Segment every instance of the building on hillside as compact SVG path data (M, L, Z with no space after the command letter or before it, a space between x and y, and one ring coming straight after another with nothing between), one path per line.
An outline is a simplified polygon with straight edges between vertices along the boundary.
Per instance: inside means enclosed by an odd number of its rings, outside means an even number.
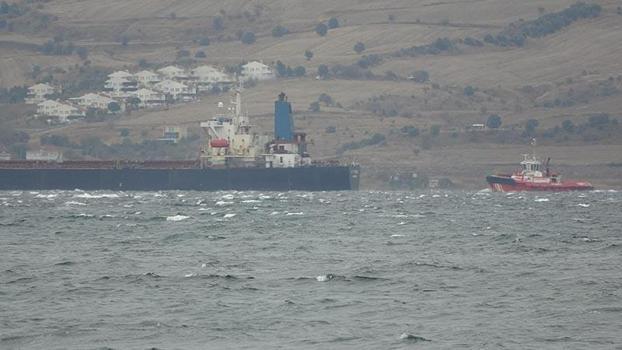
M40 83L32 86L28 88L27 95L25 99L25 103L30 104L37 104L46 100L48 96L52 95L58 92L60 92L54 87L44 83Z
M157 72L161 75L166 79L173 80L187 80L189 77L184 69L180 68L176 66L167 66L157 70Z
M163 137L159 140L172 143L176 143L180 140L187 137L187 128L185 128L178 126L165 126L163 133Z
M111 79L120 79L135 80L135 79L134 75L126 71L117 71L108 75L108 78Z
M138 83L137 81L122 77L112 77L105 81L104 90L112 97L122 98L131 97L132 93L138 90Z
M173 100L178 100L189 101L195 98L196 94L196 89L190 87L182 83L171 80L166 80L154 85L154 89L163 93L167 95L170 95Z
M139 84L140 85L144 87L149 87L160 82L162 80L159 75L151 71L145 70L144 70L134 74L134 76L136 80Z
M4 145L0 144L0 161L4 161L11 160L11 155Z
M163 105L166 103L166 96L162 93L152 90L143 88L136 91L133 96L140 100L139 106L143 108L147 108L152 107Z
M232 86L235 82L229 75L214 67L213 66L205 65L196 68L192 70L190 75L192 79L196 81L198 91L207 91L217 87L221 89Z
M242 66L241 77L243 81L252 80L259 80L257 81L274 79L276 77L274 72L271 67L260 62L256 61L252 61Z
M77 108L73 106L55 101L51 100L47 100L42 102L37 105L37 116L57 117L60 123L66 123L72 120L77 118L84 117L85 113Z
M89 93L79 97L69 99L69 100L81 107L86 108L93 108L103 110L108 110L109 104L113 102L118 102L113 99L109 97L93 93Z
M34 151L26 151L26 160L42 161L55 162L63 162L63 153L59 151L50 150L46 149L42 149Z

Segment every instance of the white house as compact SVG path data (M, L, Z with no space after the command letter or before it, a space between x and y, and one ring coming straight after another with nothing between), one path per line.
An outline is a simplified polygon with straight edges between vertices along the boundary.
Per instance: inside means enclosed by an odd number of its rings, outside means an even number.
M271 67L260 62L256 61L252 61L242 66L241 76L243 80L252 80L250 79L259 80L267 80L275 78L275 74Z
M174 80L184 80L189 78L184 69L180 68L176 66L168 66L157 70L157 72L165 78L167 79Z
M134 75L126 71L117 71L108 75L108 78L111 79L123 79L134 80Z
M191 72L191 78L196 81L198 90L203 91L208 90L214 87L221 87L234 84L234 80L227 74L223 72L212 66L206 65L195 68Z
M133 75L138 83L142 86L147 87L157 83L161 81L160 76L157 74L153 72L147 70L143 70Z
M70 118L84 117L86 115L77 108L73 106L55 101L51 100L45 100L37 105L37 115L43 116L56 117L58 118L59 122L63 123L68 122Z
M46 100L46 97L53 94L57 92L57 89L54 87L44 83L40 83L32 86L28 88L27 96L25 102L29 104L37 104Z
M138 90L138 83L137 81L122 77L112 77L105 81L104 91L106 91L113 97L118 97L122 98L131 96L133 91L134 92Z
M115 100L109 97L93 93L89 93L79 97L69 99L78 105L85 108L94 108L98 109L107 110L108 106L111 102L116 102Z
M154 89L159 91L165 94L171 95L173 99L178 100L189 100L193 99L196 94L196 89L188 87L188 86L182 83L171 80L166 80L154 85Z
M62 152L50 150L43 149L35 151L26 151L26 160L44 161L48 161L63 162L63 156Z
M138 90L133 95L140 100L140 107L152 107L165 104L166 100L165 95L159 92L152 90L143 88Z

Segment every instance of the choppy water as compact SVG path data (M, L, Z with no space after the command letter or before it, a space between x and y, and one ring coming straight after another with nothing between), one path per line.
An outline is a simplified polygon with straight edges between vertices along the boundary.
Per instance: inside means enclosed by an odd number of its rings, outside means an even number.
M611 191L580 193L503 194L480 192L350 192L336 193L180 192L144 193L67 191L63 192L0 192L0 349L275 349L309 348L326 349L472 349L610 349L622 346L622 193Z

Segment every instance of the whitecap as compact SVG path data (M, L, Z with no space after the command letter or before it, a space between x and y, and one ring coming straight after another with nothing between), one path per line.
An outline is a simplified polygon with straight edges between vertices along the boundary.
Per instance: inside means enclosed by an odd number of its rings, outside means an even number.
M184 275L185 278L189 278L197 276L197 274L195 273L189 273Z
M84 203L75 201L69 201L64 203L66 204L64 205L73 206L71 205L81 206L85 206L88 204Z
M392 234L391 237L396 237L394 238L400 237L404 237L404 235L400 234Z
M232 194L227 194L220 197L224 200L230 200L234 199L234 195Z
M590 207L590 204L584 203L579 203L578 205L579 207L583 207L585 208Z
M335 275L329 274L325 275L321 275L316 277L316 280L320 282L326 282L331 280L335 277L333 276Z
M250 199L248 200L244 200L240 202L242 203L261 203L261 201L260 200Z
M270 215L277 215L281 213L277 211L273 211Z
M106 194L94 195L87 193L82 193L84 194L79 194L72 196L75 198L93 199L112 198L119 198L119 195L117 194Z
M185 220L191 217L187 216L181 215L175 215L173 216L166 217L166 221L170 221L175 222Z
M234 204L234 202L226 201L217 201L215 204L215 205L220 206L226 206Z
M537 198L533 201L538 202L547 202L550 200L547 198Z
M225 219L234 217L238 214L232 213L228 213L224 215L223 218L225 218Z
M296 216L303 215L305 214L302 212L288 212L287 211L286 216L291 216L298 215Z

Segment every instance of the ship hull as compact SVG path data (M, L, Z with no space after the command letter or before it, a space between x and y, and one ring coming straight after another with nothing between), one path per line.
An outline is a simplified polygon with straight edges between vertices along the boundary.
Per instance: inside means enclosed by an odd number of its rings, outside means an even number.
M0 169L0 190L107 190L140 191L181 190L213 191L222 190L250 190L283 191L293 190L308 191L324 191L357 190L359 185L359 167L341 166L313 166L296 168L255 168L195 169L44 169Z
M555 192L592 190L595 188L590 183L579 181L566 181L557 183L543 182L516 181L511 176L493 175L489 175L486 179L492 191L499 192L539 191L550 191Z

